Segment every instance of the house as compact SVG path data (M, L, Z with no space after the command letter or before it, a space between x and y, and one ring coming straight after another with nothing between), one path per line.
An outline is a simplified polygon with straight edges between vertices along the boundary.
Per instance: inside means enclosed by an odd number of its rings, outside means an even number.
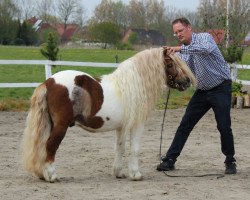
M153 46L161 46L166 44L166 40L164 36L159 32L155 30L140 29L136 29L134 28L126 31L122 40L125 43L127 43L131 34L132 33L136 33L138 37L138 42L136 43L140 45Z
M250 46L250 30L244 39L242 45L246 46Z
M50 24L41 20L40 20L35 17L33 17L29 19L28 18L27 22L33 25L34 30L39 33L39 37L42 39L44 35L44 31L50 29L57 33L60 39L61 43L66 44L64 43L70 42L76 32L80 29L79 25L75 24L69 24L66 26L66 30L64 24L58 23L54 24Z
M222 44L225 40L226 33L225 30L221 29L210 29L206 31L211 34L217 45L218 44Z

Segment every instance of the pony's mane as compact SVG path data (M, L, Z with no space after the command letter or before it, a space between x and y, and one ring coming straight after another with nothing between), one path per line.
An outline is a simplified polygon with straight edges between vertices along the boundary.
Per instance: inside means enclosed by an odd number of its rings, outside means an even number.
M118 67L112 74L104 76L101 81L109 80L107 81L113 81L117 88L121 96L123 105L125 109L124 124L129 126L132 124L146 120L151 111L155 106L156 101L162 91L164 85L165 87L166 80L163 50L163 48L152 48L140 52L136 54L132 57L128 59L121 63ZM180 59L176 58L175 59L176 55L172 55L174 59L183 65L183 69L188 68L184 62L182 64Z
M196 86L196 77L195 79L194 75L190 69L187 65L186 62L181 59L178 55L179 54L174 53L176 54L171 54L169 55L172 59L185 73L190 78L193 85L194 86Z

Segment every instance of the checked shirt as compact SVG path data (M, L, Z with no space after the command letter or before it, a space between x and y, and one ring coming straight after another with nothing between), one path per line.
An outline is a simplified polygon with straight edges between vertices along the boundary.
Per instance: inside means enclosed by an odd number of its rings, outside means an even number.
M230 69L223 57L217 45L209 33L192 33L192 40L190 45L182 45L180 50L179 55L187 64L191 70L194 74L197 80L197 89L205 90L209 90L219 85L225 80L231 80Z

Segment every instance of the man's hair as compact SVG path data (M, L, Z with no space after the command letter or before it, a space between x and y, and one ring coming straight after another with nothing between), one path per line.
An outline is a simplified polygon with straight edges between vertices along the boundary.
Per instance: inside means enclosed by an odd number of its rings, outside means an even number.
M187 19L183 17L175 19L172 23L172 27L174 24L180 23L186 26L191 25L191 24L188 19Z

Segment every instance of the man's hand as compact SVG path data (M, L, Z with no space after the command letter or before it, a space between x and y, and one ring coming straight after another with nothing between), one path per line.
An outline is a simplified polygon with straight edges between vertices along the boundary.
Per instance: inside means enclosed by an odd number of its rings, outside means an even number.
M181 46L177 46L173 47L169 46L163 46L164 49L167 49L167 54L174 54L175 52L179 52L181 50Z

